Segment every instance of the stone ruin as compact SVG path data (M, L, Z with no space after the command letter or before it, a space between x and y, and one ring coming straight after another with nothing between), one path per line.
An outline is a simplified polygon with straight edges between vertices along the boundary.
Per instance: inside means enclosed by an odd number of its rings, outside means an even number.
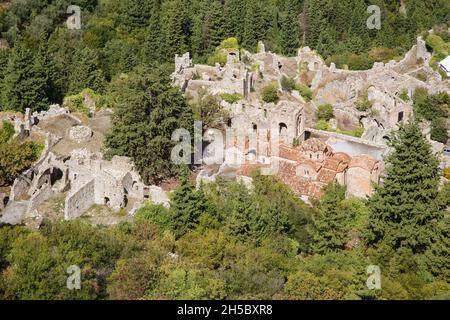
M77 143L81 143L87 141L91 138L93 134L92 130L88 127L81 125L77 126L73 126L69 131L69 135L70 139L77 142Z
M180 87L185 94L195 99L201 89L212 95L221 96L225 93L241 95L241 100L233 103L221 102L223 108L229 111L231 118L225 129L232 138L227 140L225 154L241 161L237 167L227 162L216 168L206 166L198 177L198 181L211 182L219 175L248 180L248 170L253 167L265 168L276 162L281 165L281 171L278 175L301 196L318 196L324 184L335 180L347 185L349 195L361 197L371 193L372 183L377 182L383 168L382 157L388 152L387 143L389 134L412 115L412 95L417 88L424 87L431 92L444 91L449 92L449 80L444 81L439 74L430 68L427 63L431 56L422 39L418 38L416 44L401 61L391 61L387 63L375 63L371 70L357 71L337 69L333 63L328 67L321 57L307 47L299 49L296 57L284 57L261 49L255 54L244 51L239 62L239 56L229 57L226 64L212 66L193 64L188 53L175 58L176 69L172 75L173 85ZM364 127L362 139L340 134L312 129L316 121L315 114L318 106L326 103L333 105L335 119L330 120L330 126L335 129L341 126L348 128ZM315 164L305 170L311 174L307 177L301 175L302 169L306 164L304 149L312 135L323 139L329 151L326 159L311 159ZM313 95L309 103L295 90L288 92L282 89L282 77L288 77L309 87ZM277 104L261 102L261 91L270 82L277 83L280 100ZM271 136L275 132L280 138L279 150L293 149L286 153L297 152L296 160L273 154ZM366 93L371 105L370 111L357 111L356 104ZM427 75L426 81L419 80L416 76L420 71ZM404 102L400 97L405 91L410 99ZM335 145L328 145L328 140Z
M26 203L26 209L23 213L24 219L44 202L57 194L66 193L64 215L65 219L72 219L82 216L93 204L106 205L115 210L126 208L131 215L147 200L151 200L154 203L169 206L168 198L161 188L154 186L146 186L141 180L139 174L135 172L127 157L115 157L110 161L102 159L101 153L93 153L85 149L74 150L68 158L59 158L47 149L43 157L31 168L15 180L11 190L10 201L21 201Z

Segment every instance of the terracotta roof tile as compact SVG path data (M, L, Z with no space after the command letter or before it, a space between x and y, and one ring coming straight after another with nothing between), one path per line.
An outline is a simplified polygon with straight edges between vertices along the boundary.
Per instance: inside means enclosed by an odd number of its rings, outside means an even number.
M371 171L374 169L378 162L374 159L371 157L367 155L359 155L361 156L356 156L351 159L349 166L350 168L354 167L358 167L366 170Z
M330 149L330 147L325 143L319 139L315 138L310 138L302 143L301 146L302 150L305 151L310 151L314 152L321 151L325 151L326 149Z
M317 177L317 181L327 184L332 182L335 179L336 175L337 172L335 171L323 168L322 168L319 173Z

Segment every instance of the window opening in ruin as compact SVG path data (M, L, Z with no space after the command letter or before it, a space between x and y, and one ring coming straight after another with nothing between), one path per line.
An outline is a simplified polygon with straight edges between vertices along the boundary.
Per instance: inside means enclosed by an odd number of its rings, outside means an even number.
M287 125L284 123L279 123L279 132L280 134L285 133L286 130L287 132Z
M232 126L232 120L230 117L227 121L227 126L230 127Z
M267 118L267 109L264 109L264 117Z
M257 130L257 125L253 123L252 129L253 127L253 132L256 132Z
M398 122L401 122L403 120L404 116L404 112L402 111L403 112L399 112L398 117Z
M111 200L107 197L104 198L104 203L105 205L109 205L110 201Z
M50 178L50 182L52 187L57 181L58 181L62 179L63 175L63 172L58 168L54 168L51 173Z

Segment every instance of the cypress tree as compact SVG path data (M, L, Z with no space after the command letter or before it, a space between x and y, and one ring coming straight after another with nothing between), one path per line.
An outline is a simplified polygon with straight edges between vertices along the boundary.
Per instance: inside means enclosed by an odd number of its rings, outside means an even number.
M48 101L48 77L46 65L47 61L43 48L39 48L36 54L21 41L16 44L11 53L5 71L5 75L3 80L2 93L2 108L5 110L12 110L24 112L27 107L33 110L41 110L47 107Z
M187 232L194 229L198 224L200 216L205 211L207 206L203 192L204 191L196 191L189 181L189 171L186 166L182 168L180 178L181 183L180 187L176 189L171 200L171 223L176 239L182 236Z
M393 149L386 161L386 174L381 184L377 186L373 195L369 201L369 225L368 240L370 245L376 246L384 244L394 249L404 247L415 253L423 253L434 240L439 229L438 225L444 216L439 204L439 187L440 175L437 159L432 153L430 144L426 140L415 122L411 122L402 126L393 136L390 145Z
M296 4L296 2L292 0L288 0L286 7L286 11L280 15L280 27L281 43L282 53L286 55L295 55L300 45L299 15L300 11Z
M348 230L346 223L348 214L342 207L341 203L345 198L346 188L337 183L333 183L324 188L324 195L317 201L316 206L318 210L317 214L313 219L313 242L312 246L315 253L323 253L343 249L347 238Z
M97 92L102 92L104 88L105 82L104 74L100 66L99 54L94 50L87 47L83 48L79 48L75 54L73 66L70 71L69 80L69 94L77 94L87 87Z

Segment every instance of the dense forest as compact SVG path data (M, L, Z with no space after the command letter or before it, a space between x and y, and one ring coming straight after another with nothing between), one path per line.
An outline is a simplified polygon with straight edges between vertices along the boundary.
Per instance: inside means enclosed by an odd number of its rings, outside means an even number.
M345 188L335 183L326 187L325 194L311 206L307 205L272 177L254 174L254 186L251 190L236 182L218 181L196 190L188 178L187 167L181 173L181 185L172 193L170 209L157 205L148 204L138 211L133 222L123 222L114 227L93 227L82 220L59 222L47 222L36 232L20 227L0 227L0 299L273 299L450 299L449 236L449 216L445 208L450 205L450 185L439 188L440 173L438 161L415 123L404 125L392 139L393 150L388 158L387 176L369 200L345 199ZM76 264L81 270L81 290L66 289L67 268ZM381 272L381 289L370 290L366 284L368 278L367 267L377 265Z
M37 110L46 108L50 102L62 102L64 97L77 94L87 87L101 94L107 93L111 80L140 66L150 66L166 62L173 63L174 55L189 51L197 62L205 62L222 40L229 37L236 37L244 49L256 52L258 41L264 41L267 50L286 55L294 55L299 46L309 46L338 65L344 61L355 68L368 68L375 61L400 56L412 46L418 33L450 20L450 3L446 0L410 0L406 1L390 0L367 1L363 0L260 0L147 0L14 0L0 2L0 38L5 39L10 49L0 50L0 79L2 84L0 110L23 110L27 107ZM65 26L69 4L81 7L81 30L68 30ZM368 16L367 7L372 4L378 5L381 9L381 29L368 29L366 23Z
M260 0L14 0L0 2L0 61L0 111L44 110L52 103L64 103L79 112L76 102L81 92L89 90L100 105L114 108L113 127L105 139L106 156L125 155L131 157L146 183L157 183L169 176L180 175L180 185L171 195L171 208L148 204L137 212L134 221L107 227L93 226L82 220L59 222L45 221L39 230L4 226L0 228L0 299L414 299L450 299L449 230L450 185L440 186L442 173L428 143L414 122L405 125L391 137L392 152L387 159L387 174L369 199L345 198L345 187L333 183L326 188L323 197L307 205L275 178L254 173L254 185L251 190L238 183L220 180L197 190L190 179L187 168L175 166L168 161L173 143L169 137L176 127L190 128L195 118L203 118L202 105L191 106L178 89L171 86L170 77L174 55L190 51L196 62L207 63L217 46L227 37L236 37L245 50L256 51L258 41L263 41L267 49L285 55L295 55L297 47L308 45L329 61L345 62L359 68L367 68L380 57L375 53L388 52L390 57L400 56L409 49L420 32L450 20L449 0ZM445 117L439 110L448 107L448 97L419 91L413 99L418 117L437 123ZM379 31L366 29L367 7L370 3L381 7L382 27ZM82 30L68 30L65 24L69 4L81 6ZM66 289L67 268L72 265L80 266L82 278L81 290ZM14 146L10 128L4 126L0 132L1 143L0 156L8 160ZM381 268L381 290L370 290L366 284L370 264ZM19 154L24 164L34 161L39 146L30 144ZM432 135L444 139L441 127L436 124ZM208 108L219 109L217 101L208 100ZM12 178L22 167L8 173ZM431 113L429 105L437 106Z

